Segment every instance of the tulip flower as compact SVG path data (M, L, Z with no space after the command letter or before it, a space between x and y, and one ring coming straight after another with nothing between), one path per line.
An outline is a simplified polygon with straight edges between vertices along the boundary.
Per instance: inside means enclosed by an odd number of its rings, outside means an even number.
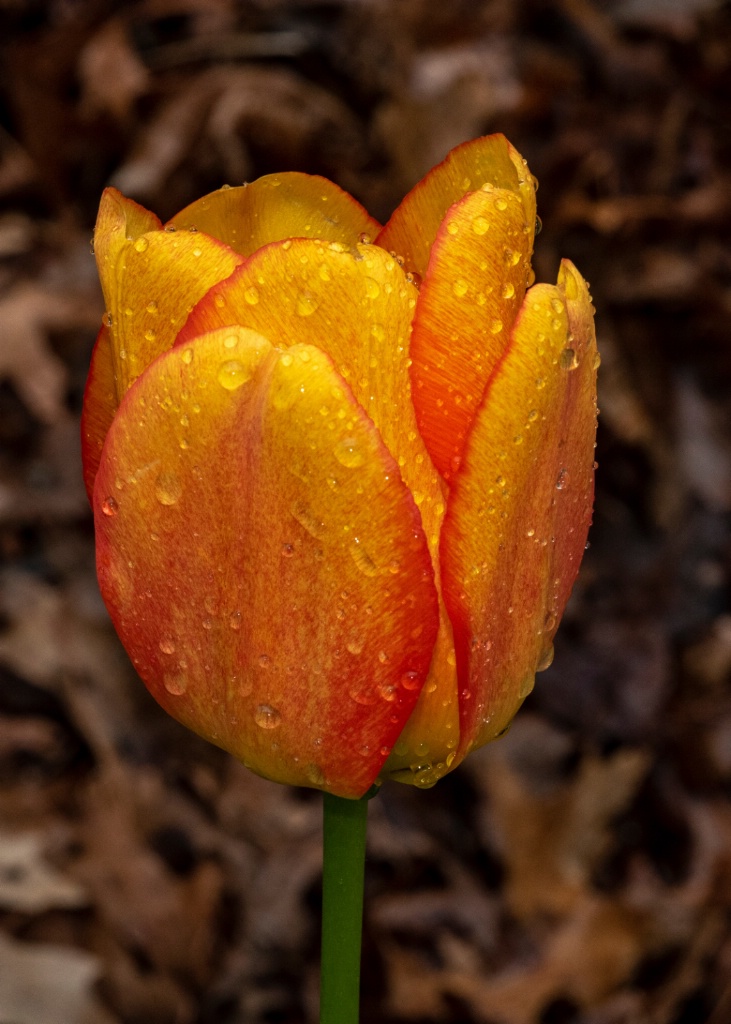
M588 286L570 262L562 262L556 284L534 284L531 263L535 224L535 183L522 157L498 134L461 145L414 187L383 228L351 197L323 178L288 172L211 193L166 223L110 188L102 199L94 242L107 313L94 350L83 414L84 471L95 517L98 575L104 600L133 664L156 700L175 718L269 779L356 799L386 777L428 788L470 752L504 732L551 656L553 638L579 568L591 517L598 358Z

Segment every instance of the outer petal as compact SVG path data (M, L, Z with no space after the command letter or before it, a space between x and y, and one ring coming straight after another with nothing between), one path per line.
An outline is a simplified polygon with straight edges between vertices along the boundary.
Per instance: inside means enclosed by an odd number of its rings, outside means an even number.
M103 593L120 636L153 695L175 718L239 757L254 770L277 781L319 787L344 796L359 797L374 780L411 711L428 668L437 627L437 598L429 554L417 510L378 434L324 353L303 344L281 353L253 331L228 327L161 356L128 392L108 433L95 487L98 570Z
M524 202L528 224L535 225L535 181L528 170L526 162L502 134L495 134L470 141L457 147L407 194L377 238L377 244L402 256L408 269L423 275L426 271L431 247L443 218L450 206L470 191L478 190L486 183L518 193Z
M489 377L508 344L513 322L522 302L528 280L534 221L527 222L525 207L518 193L490 186L462 198L448 210L434 241L416 312L411 347L414 400L420 430L435 465L446 479L450 479L460 462L466 438Z
M117 406L116 388L110 331L106 326L102 326L96 340L91 359L90 369L86 384L81 421L82 456L84 483L91 503L95 479L105 438L113 419Z
M281 174L264 176L249 184L236 187L225 187L198 200L176 215L168 224L179 229L196 228L224 242L237 252L247 257L269 242L298 237L320 238L349 245L357 242L362 233L374 238L381 227L354 198L326 178L295 172Z
M95 230L94 244L100 278L107 308L107 321L112 337L112 354L118 401L131 384L156 356L170 348L189 311L212 285L226 277L242 262L242 258L220 242L204 234L155 230L158 219L111 188L104 191Z
M528 292L507 352L490 381L452 491L442 540L442 575L445 600L453 622L460 689L461 731L459 758L504 730L533 686L535 672L550 663L553 636L578 570L590 521L593 492L593 451L596 423L596 369L598 362L590 299L585 283L571 263L563 262L557 286L539 285Z

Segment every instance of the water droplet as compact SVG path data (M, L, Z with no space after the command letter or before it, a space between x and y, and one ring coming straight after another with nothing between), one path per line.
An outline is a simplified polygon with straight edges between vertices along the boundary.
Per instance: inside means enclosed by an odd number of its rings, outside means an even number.
M447 232L453 236L457 234L459 230L458 224L452 221L447 224Z
M161 473L157 478L155 485L155 495L157 500L164 506L171 506L177 503L182 494L182 485L178 477L173 473Z
M277 728L281 723L281 715L278 710L267 704L262 704L257 707L254 717L256 723L260 728L270 730Z
M144 236L140 236L134 243L134 248L138 253L142 253L146 251L149 245L149 240Z
M292 543L284 543L282 547L282 556L288 558L292 557L294 549Z
M367 296L373 300L379 297L381 290L380 286L377 281L367 276L364 283Z
M413 691L419 688L420 682L420 675L415 671L406 671L401 678L401 686L408 691Z
M503 198L499 198L495 201L495 205L497 209L504 212L508 207L507 201Z
M474 233L480 236L485 234L489 229L490 225L488 219L482 216L478 216L473 219L472 228Z
M103 317L103 321L106 326L111 328L113 324L113 316L110 312L106 312Z
M490 330L492 334L496 334L500 333L503 329L503 324L502 320L495 318L497 319L493 319L490 325Z
M307 766L306 773L308 779L314 786L322 786L325 782L325 777L321 768L316 764L312 763Z
M261 654L258 659L258 663L261 668L267 668L270 663L270 657L266 654Z
M597 351L594 355L592 363L593 370L597 370L601 364L601 354Z
M536 667L536 672L542 672L549 668L554 659L554 649L553 645L549 645L540 655Z
M108 496L102 503L101 509L104 515L108 517L113 517L117 515L118 509L118 503L114 497Z
M222 364L219 368L217 378L222 387L230 391L235 390L251 379L252 374L250 369L237 360L231 360Z
M238 631L241 629L242 619L242 615L240 610L235 610L230 614L229 619L229 626L232 631Z
M340 439L333 450L333 453L338 461L347 468L356 468L363 465L365 461L365 456L360 448L357 440L350 436L348 436Z
M543 227L541 218L538 216L536 216L535 223L535 234L536 236L541 233Z
M386 331L383 325L379 323L374 323L371 327L370 335L378 341L383 341L386 336Z
M559 359L559 363L562 369L570 370L574 370L578 367L579 363L575 350L572 348L567 348L562 351Z
M469 287L468 282L461 278L458 278L453 285L453 291L456 297L460 297L464 296L467 292Z
M258 290L253 284L244 291L244 298L246 302L250 305L254 305L258 303L259 299L259 295Z
M172 655L176 649L173 639L169 637L164 637L159 642L159 648L161 652L167 655Z
M179 668L178 670L172 673L164 675L163 682L166 690L173 696L180 696L186 692L188 683L187 673L183 668Z
M385 701L389 703L396 701L397 697L397 689L393 684L384 682L379 684L377 688L379 696Z
M156 332L152 329L147 329L144 334L144 338L149 342L154 342L156 338Z
M569 476L568 472L565 468L561 468L558 474L556 481L555 486L557 490L564 490L568 485L569 480Z
M504 287L502 291L502 297L507 300L512 298L515 294L515 289L512 283L508 282Z
M189 347L184 349L181 355L182 362L187 365L191 364L193 357L193 349Z
M357 656L361 654L364 648L364 638L361 636L354 636L347 642L346 648L351 655Z
M319 301L309 293L303 292L298 297L296 303L296 313L302 317L307 317L313 314L319 306Z

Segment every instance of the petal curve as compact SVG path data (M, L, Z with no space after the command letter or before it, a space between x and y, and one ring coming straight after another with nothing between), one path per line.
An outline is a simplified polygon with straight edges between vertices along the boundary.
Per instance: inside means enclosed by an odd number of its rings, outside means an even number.
M437 597L430 558L417 509L380 437L325 354L305 344L281 352L253 330L228 327L171 350L153 363L125 396L107 436L95 486L94 503L100 585L110 613L134 663L154 696L174 717L243 760L253 770L277 781L319 788L356 798L371 786L412 709L428 669L437 628Z
M526 162L502 134L494 134L469 141L455 148L411 190L396 209L376 240L377 244L403 258L406 268L423 276L428 263L430 250L442 220L450 206L468 192L480 189L485 183L519 193L525 206L526 218L531 225L535 225L535 181L528 170Z
M194 227L220 240L244 256L248 256L265 245L288 238L303 237L319 238L346 244L355 244L363 233L373 238L380 230L380 226L355 199L328 179L299 172L290 172L264 176L243 186L225 187L194 202L170 220L167 225L186 230Z
M189 311L211 286L228 276L243 259L222 243L204 234L158 230L159 219L113 189L106 189L103 195L95 228L94 245L98 269L107 310L106 323L111 332L112 354L118 401L130 385L160 353L170 348Z
M553 637L577 574L591 518L596 404L596 371L598 362L591 303L586 284L571 263L563 261L557 286L537 285L527 293L508 350L492 376L454 483L442 536L442 575L444 595L453 622L460 691L461 732L458 759L503 732L533 686L535 672L551 663Z
M528 281L534 225L526 220L524 205L517 193L487 186L462 198L448 210L435 238L417 306L411 345L413 393L419 427L435 466L448 481L459 465L466 438L489 377L508 344L514 320L521 305Z
M92 499L94 483L105 438L113 419L117 406L117 398L110 330L106 325L102 325L92 351L90 368L85 387L81 420L82 457L84 482L90 503Z

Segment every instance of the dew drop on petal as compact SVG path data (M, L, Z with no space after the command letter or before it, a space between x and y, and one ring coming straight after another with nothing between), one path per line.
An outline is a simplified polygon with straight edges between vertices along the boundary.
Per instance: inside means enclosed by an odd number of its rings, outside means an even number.
M255 722L260 728L270 730L277 728L281 723L281 715L279 711L270 705L266 704L262 704L257 707L254 717Z
M172 638L168 637L164 637L159 642L159 648L161 652L167 655L172 655L175 651L175 644Z
M113 517L117 515L118 509L118 504L115 498L111 496L106 497L101 506L103 514L108 517Z
M217 376L219 384L227 390L231 391L238 388L251 379L251 370L238 360L230 360L223 363L219 368Z
M165 675L163 679L165 688L172 696L180 696L186 692L188 683L188 676L183 668Z
M333 453L338 461L347 468L356 468L363 465L365 461L365 456L359 447L358 442L355 438L349 436L340 439L333 449Z
M161 473L157 478L155 485L155 496L159 503L165 506L171 506L177 503L182 494L182 485L178 477L173 473Z

